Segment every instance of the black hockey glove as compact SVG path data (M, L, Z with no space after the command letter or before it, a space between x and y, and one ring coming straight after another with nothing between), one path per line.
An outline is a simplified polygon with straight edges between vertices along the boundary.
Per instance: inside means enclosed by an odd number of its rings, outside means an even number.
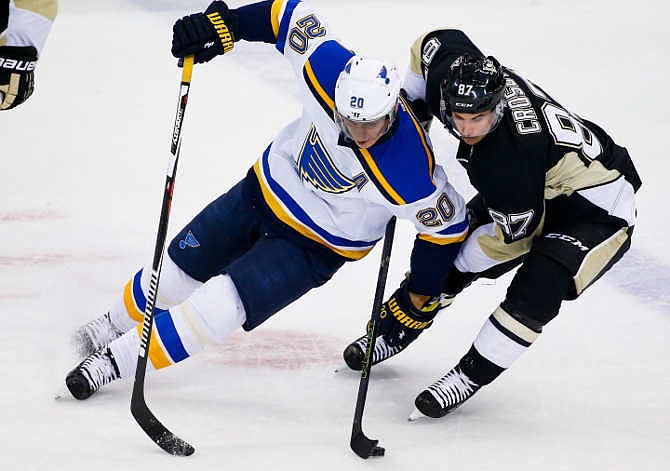
M204 13L198 13L186 16L176 21L173 27L172 54L178 58L183 58L189 55L194 55L194 63L200 63L207 62L216 56L226 53L233 49L235 38L236 22L235 18L224 1L213 1Z
M448 273L443 290L442 296L449 299L452 299L475 280L478 274L469 272L460 272L457 268L452 266L452 267Z
M0 46L0 110L6 110L11 109L26 101L30 97L33 92L34 86L34 71L37 60L37 49L31 46L24 47L12 46Z
M378 335L383 335L386 343L390 346L407 345L416 339L423 330L430 327L435 316L443 306L440 301L440 297L435 297L428 300L421 309L417 309L410 299L407 283L403 282L390 298L382 306L375 319L378 324ZM368 323L368 330L372 324Z

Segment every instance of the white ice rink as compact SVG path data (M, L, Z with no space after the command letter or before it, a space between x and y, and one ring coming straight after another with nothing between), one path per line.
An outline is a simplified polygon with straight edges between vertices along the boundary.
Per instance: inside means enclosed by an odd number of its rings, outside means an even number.
M151 408L168 426L197 447L191 458L170 457L150 442L128 413L132 381L117 382L85 402L53 400L76 361L68 340L74 328L105 311L132 274L152 256L180 74L170 54L171 25L180 15L205 9L207 1L167 0L61 0L60 11L37 71L37 91L26 105L0 115L0 467L4 470L144 470L398 470L621 471L670 469L670 251L668 247L669 111L667 7L665 1L434 0L315 0L345 43L360 52L389 57L406 68L410 43L422 32L437 26L462 28L485 51L540 84L569 109L602 125L632 156L644 181L638 199L639 219L629 255L578 301L567 303L536 344L509 371L448 417L437 421L407 422L416 394L451 368L469 347L480 326L504 296L508 278L467 290L407 352L373 369L363 429L388 449L386 457L362 461L348 447L359 375L333 371L342 365L339 352L361 332L370 313L380 248L360 262L346 265L328 285L304 297L253 333L236 335L228 346L210 351L147 378L146 393ZM199 209L240 179L280 128L299 113L289 68L271 45L238 43L232 53L194 70L169 234L181 228ZM453 158L456 142L435 124L430 136L455 186L471 196L463 171ZM397 285L406 269L414 234L408 224L399 224L386 292Z

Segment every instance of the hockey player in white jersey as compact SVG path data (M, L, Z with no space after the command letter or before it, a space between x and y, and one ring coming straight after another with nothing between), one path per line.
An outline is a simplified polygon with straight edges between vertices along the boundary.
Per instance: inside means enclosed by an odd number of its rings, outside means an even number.
M200 352L207 343L222 344L237 329L252 330L306 292L328 281L345 262L361 259L382 239L386 223L393 215L411 221L418 231L411 257L411 274L388 300L397 316L387 316L379 322L382 346L401 349L430 324L441 307L439 296L447 273L469 228L463 199L448 182L444 170L435 163L430 141L403 99L399 97L400 77L394 64L356 55L339 42L322 16L303 1L275 0L229 9L223 1L214 1L205 12L184 17L174 24L172 52L177 58L193 54L199 64L233 49L235 40L261 41L273 44L294 69L303 108L301 116L282 129L242 180L210 204L177 234L170 244L163 266L148 362L149 370L166 367ZM79 329L76 334L85 359L65 377L72 396L83 400L112 380L134 376L149 273L142 269L128 282L122 295L107 313Z
M57 0L0 0L0 111L14 108L27 100L34 91L34 71L57 12Z

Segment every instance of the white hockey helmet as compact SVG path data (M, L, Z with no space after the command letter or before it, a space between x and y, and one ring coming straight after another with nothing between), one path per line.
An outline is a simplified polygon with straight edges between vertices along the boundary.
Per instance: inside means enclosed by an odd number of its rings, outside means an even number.
M388 117L388 127L385 132L391 127L395 118L398 99L401 86L401 81L397 66L392 63L355 54L347 63L337 79L335 90L335 120L341 131L351 139L351 135L342 118L352 121L362 123L374 123L381 119Z

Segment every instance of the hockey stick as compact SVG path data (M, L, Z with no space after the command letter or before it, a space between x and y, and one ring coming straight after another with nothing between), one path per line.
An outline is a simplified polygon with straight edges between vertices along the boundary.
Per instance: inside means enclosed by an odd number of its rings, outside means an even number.
M383 247L370 324L368 331L368 341L359 386L350 444L353 451L359 456L366 459L372 456L383 456L385 452L384 448L377 445L379 441L367 437L362 430L362 418L366 400L374 348L376 341L378 328L375 322L382 304L389 265L396 221L395 215L387 222Z
M184 59L178 104L172 136L171 151L167 172L157 237L153 258L151 279L147 295L135 377L131 401L131 412L136 421L149 437L163 450L173 455L188 456L194 453L194 447L171 432L156 418L147 405L144 394L144 385L148 354L154 317L154 310L163 257L175 178L181 143L181 133L183 120L188 98L194 58L190 55Z

